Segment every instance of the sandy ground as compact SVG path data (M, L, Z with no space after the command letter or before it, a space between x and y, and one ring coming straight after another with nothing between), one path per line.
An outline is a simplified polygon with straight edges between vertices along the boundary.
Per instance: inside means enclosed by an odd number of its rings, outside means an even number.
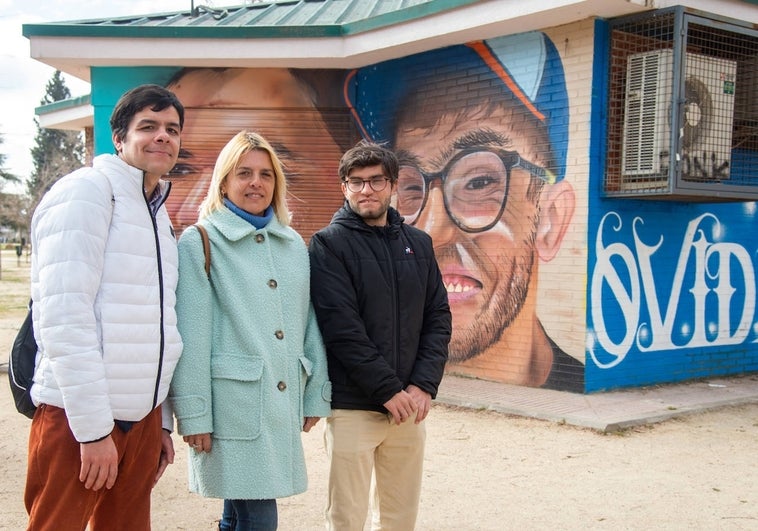
M429 531L528 529L702 529L737 530L758 529L758 404L727 408L609 435L565 425L486 412L435 405L427 421L428 441L418 530ZM6 382L0 389L0 530L24 530L26 518L22 500L29 420L15 412ZM216 530L221 503L188 493L186 486L186 446L176 437L177 457L155 489L153 497L153 528L157 530ZM280 500L280 530L323 530L323 508L326 484L322 423L303 437L309 465L310 488L305 494ZM7 354L16 327L20 324L24 308L0 312L0 351ZM4 252L0 294L4 301L18 292L6 273L9 265Z

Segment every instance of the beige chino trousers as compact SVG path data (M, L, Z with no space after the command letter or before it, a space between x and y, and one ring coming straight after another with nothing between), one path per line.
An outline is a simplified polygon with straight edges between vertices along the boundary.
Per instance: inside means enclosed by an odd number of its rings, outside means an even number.
M369 498L372 497L372 530L377 531L410 531L414 529L418 510L421 486L426 432L424 422L415 425L415 415L401 424L396 426L388 414L369 411L335 409L327 420L325 432L325 445L330 462L326 516L326 528L331 531L362 531L367 517Z

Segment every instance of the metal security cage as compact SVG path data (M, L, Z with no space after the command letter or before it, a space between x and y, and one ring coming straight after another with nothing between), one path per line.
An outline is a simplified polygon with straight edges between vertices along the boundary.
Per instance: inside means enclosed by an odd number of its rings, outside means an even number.
M609 87L607 133L607 151L604 188L606 196L699 201L752 201L758 198L758 31L749 26L677 7L613 20L610 25Z

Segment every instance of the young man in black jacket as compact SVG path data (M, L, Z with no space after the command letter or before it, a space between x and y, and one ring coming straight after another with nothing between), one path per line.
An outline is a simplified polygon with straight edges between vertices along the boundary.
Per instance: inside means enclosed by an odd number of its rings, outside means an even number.
M330 464L327 528L334 530L362 529L367 516L372 470L375 477L373 517L381 529L412 530L415 525L421 485L425 432L424 422L443 375L452 327L447 295L428 234L406 224L390 203L397 186L399 162L392 152L376 144L362 143L343 154L338 171L346 204L333 216L331 224L314 235L310 242L312 298L325 342L332 385L332 416L327 419L326 438Z

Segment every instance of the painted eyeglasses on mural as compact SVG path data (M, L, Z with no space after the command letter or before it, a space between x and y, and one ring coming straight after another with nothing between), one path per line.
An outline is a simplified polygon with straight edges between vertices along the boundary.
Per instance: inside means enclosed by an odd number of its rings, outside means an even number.
M481 232L491 229L499 220L505 209L512 170L519 170L545 181L552 183L555 179L551 172L521 157L517 152L491 148L478 148L464 150L456 154L440 172L428 173L420 169L412 154L402 153L398 182L393 198L393 205L405 219L406 223L415 224L424 208L433 182L439 180L447 213L457 226L466 232Z

